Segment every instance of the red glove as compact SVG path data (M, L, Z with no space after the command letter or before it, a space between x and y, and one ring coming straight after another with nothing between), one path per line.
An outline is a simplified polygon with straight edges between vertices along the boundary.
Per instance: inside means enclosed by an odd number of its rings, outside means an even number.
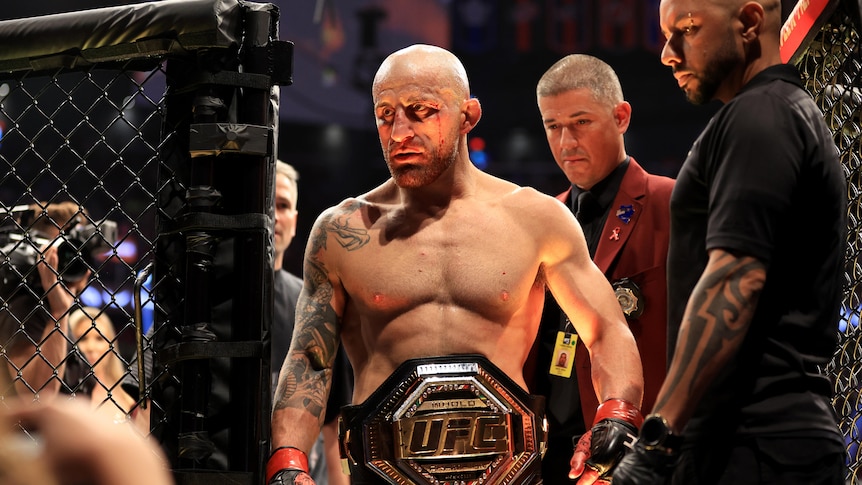
M609 483L612 470L630 448L637 435L637 431L643 422L643 417L639 409L633 404L627 401L619 399L608 399L598 407L593 427L580 438L575 448L570 464L569 479L575 479L581 476L578 485L588 485L596 482Z
M308 462L306 454L297 448L291 447L280 447L273 452L267 463L266 472L267 484L272 485L314 485L314 481L308 473Z

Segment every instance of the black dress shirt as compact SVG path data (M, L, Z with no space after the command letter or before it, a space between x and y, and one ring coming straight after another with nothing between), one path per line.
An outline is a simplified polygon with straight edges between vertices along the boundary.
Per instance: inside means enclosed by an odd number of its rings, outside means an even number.
M610 206L615 198L629 163L629 156L606 177L588 191L573 185L569 202L573 212L579 220L584 233L591 258L595 255L601 233L609 212Z

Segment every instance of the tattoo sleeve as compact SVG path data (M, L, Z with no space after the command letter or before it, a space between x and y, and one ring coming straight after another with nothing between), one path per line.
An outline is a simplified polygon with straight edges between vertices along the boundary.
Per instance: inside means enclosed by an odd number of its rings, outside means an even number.
M331 369L340 341L339 316L333 305L335 291L329 268L324 264L330 234L340 248L352 251L364 246L371 240L367 229L351 227L349 223L350 215L361 207L358 202L336 209L320 218L311 235L306 253L304 267L304 287L297 302L296 320L289 353L280 373L273 410L288 408L304 409L318 418L319 422L323 422L328 391L331 381Z
M681 429L712 379L737 351L748 331L765 279L766 269L762 262L752 257L739 257L721 250L712 250L706 269L691 294L684 316L677 344L667 378L654 409L658 413L672 401L684 402L684 420L673 423Z

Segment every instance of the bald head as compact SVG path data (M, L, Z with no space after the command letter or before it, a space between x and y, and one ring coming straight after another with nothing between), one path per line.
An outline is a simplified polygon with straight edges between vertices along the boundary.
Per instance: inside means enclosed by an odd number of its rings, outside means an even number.
M762 8L764 15L763 27L766 33L776 33L780 31L781 25L781 0L712 0L720 5L724 4L732 15L736 14L747 4L759 4Z
M469 98L469 84L466 72L460 60L452 53L442 48L430 45L416 44L397 51L388 56L382 63L375 76L372 87L372 93L376 98L382 82L415 82L420 81L436 88L446 87L458 101Z
M765 17L764 20L764 28L771 32L779 33L782 26L782 17L781 4L780 0L758 0L754 2L760 4L763 8Z
M746 5L753 4L757 4L762 8L763 14L763 32L770 35L779 33L781 26L781 0L707 0L701 3L713 6L726 12L729 16L733 17L738 15Z
M660 11L673 10L683 13L691 11L696 12L702 10L711 11L715 13L722 12L729 18L737 17L744 9L748 9L753 5L763 12L763 27L767 33L774 33L779 31L781 27L781 0L660 0Z
M763 7L764 11L776 13L780 18L781 10L781 0L709 0L720 5L724 4L734 12L747 3L755 3L759 4Z

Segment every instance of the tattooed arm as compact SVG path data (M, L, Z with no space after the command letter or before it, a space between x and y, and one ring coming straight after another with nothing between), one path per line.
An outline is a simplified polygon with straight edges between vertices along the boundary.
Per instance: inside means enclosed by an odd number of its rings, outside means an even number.
M327 260L331 256L328 252L327 243L337 212L331 210L322 214L315 223L306 249L304 265L304 285L298 300L295 326L290 348L279 375L272 412L272 448L290 446L308 452L319 434L324 419L327 397L331 383L332 368L339 342L339 321L345 299L343 288Z
M348 296L338 276L337 261L348 253L369 244L370 237L366 228L349 224L353 217L359 213L364 203L356 199L351 199L322 213L315 222L306 249L304 259L304 284L297 303L296 319L290 349L280 372L273 405L272 422L272 449L287 445L308 452L320 433L323 424L327 399L332 380L332 369L340 341L340 326Z
M682 431L708 386L721 370L735 355L748 331L766 275L766 267L760 260L747 256L738 256L720 249L712 249L709 254L709 259L703 274L689 297L670 369L658 396L653 412L661 414L678 434Z

